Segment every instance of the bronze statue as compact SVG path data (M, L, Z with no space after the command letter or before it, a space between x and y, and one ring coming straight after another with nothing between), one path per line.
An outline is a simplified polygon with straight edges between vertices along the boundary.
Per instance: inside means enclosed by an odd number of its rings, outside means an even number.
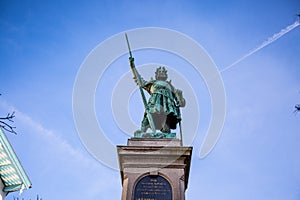
M145 81L140 75L137 71L134 64L134 59L131 52L128 40L127 35L126 36L130 56L129 59L135 82L136 82L139 87L142 97L145 109L144 117L141 124L141 130L135 131L135 137L167 138L174 138L176 135L176 133L171 133L171 129L176 129L177 124L181 122L180 107L185 107L185 99L183 98L182 91L174 88L174 87L168 79L167 70L161 66L156 69L155 75L155 79L151 79L150 81ZM147 91L151 96L147 102L144 94L143 89ZM149 128L152 130L152 133L146 133ZM156 132L156 130L160 130L161 132Z
M179 107L185 107L185 100L182 95L182 91L174 88L170 81L167 81L168 76L167 75L167 70L163 67L158 67L155 73L155 80L146 81L141 78L141 83L142 81L141 87L147 91L151 95L148 101L147 106L152 117L154 124L156 130L160 130L163 133L171 133L170 129L176 129L176 125L181 121L181 116ZM146 112L145 112L141 127L141 132L147 132L147 128L151 128L148 117ZM135 79L136 83L137 81L136 77Z

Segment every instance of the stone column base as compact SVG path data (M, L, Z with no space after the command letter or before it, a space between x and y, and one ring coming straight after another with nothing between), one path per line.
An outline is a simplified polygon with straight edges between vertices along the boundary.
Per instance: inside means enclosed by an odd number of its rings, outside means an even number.
M185 200L185 190L187 189L192 151L192 147L185 147L181 146L181 141L177 139L132 138L128 140L127 146L117 146L120 169L122 184L122 200L158 200L162 199L167 200Z

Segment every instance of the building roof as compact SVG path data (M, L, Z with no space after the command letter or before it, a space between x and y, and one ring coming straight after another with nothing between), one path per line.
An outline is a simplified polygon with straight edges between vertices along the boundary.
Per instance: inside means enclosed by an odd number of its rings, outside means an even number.
M31 183L18 158L15 153L4 132L0 127L0 177L4 185L3 191L6 192L11 192L26 189L31 188Z

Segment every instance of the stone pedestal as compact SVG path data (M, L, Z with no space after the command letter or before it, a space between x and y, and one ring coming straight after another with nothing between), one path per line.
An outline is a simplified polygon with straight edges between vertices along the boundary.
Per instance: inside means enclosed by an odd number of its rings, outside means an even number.
M117 146L120 169L122 184L122 200L185 200L185 190L187 189L192 151L192 147L185 147L181 146L181 141L177 139L163 139L141 138L132 138L128 140L127 146Z

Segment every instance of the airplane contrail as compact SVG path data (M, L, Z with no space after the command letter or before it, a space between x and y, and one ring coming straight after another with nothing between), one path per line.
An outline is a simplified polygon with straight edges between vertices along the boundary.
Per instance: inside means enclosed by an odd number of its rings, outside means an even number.
M221 73L229 69L249 56L253 54L259 50L270 44L278 39L287 33L295 28L300 25L300 21L296 21L296 22L291 25L290 25L284 29L282 29L279 33L275 34L271 37L269 38L259 46L256 48L250 51L246 54L230 65L221 70L220 69L220 74Z

